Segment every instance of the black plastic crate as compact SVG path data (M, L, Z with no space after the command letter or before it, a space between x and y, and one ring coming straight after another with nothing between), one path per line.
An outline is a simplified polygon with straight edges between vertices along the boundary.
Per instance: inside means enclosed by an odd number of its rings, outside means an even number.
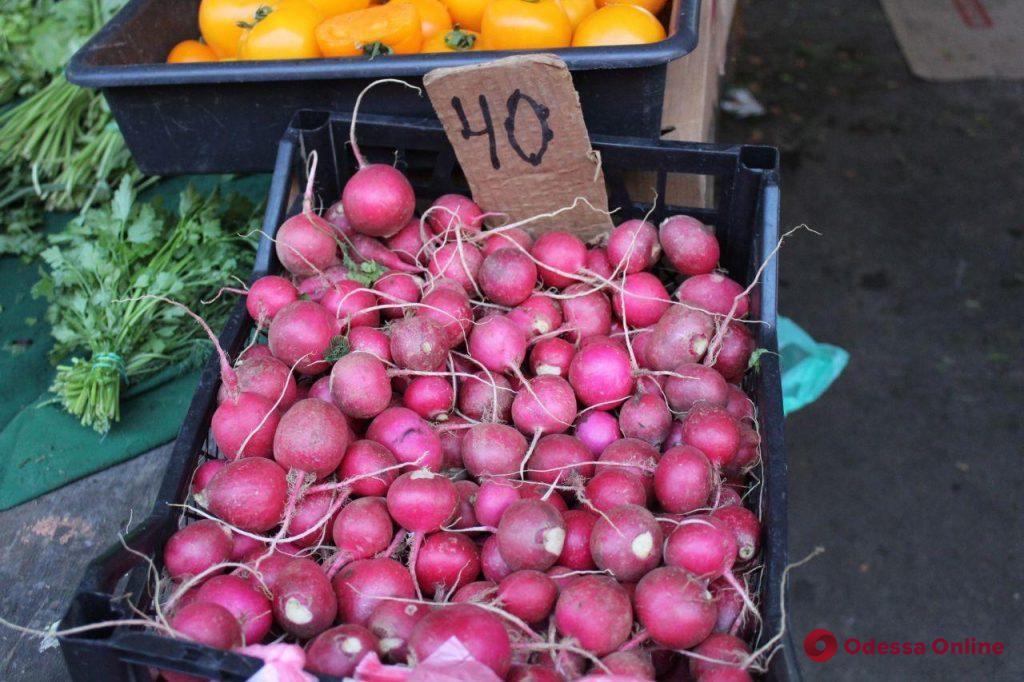
M654 221L675 213L688 213L714 226L722 247L722 263L739 282L749 281L777 241L779 213L778 154L774 148L744 145L730 146L594 136L593 146L601 155L611 206L621 208L618 219L643 216L652 206L630 197L624 176L625 172L655 171L658 196L665 196L666 173L683 173L714 176L716 189L715 206L709 209L658 205L651 216ZM780 379L776 336L777 260L767 263L760 283L752 292L750 317L763 323L755 326L758 347L771 351L761 356L759 370L747 375L744 386L756 404L762 443L762 464L757 474L760 487L751 497L759 502L764 533L762 540L763 568L758 589L765 625L761 642L778 634L782 613L781 577L787 560L786 473ZM73 679L116 682L152 679L148 668L163 668L225 680L244 680L262 665L256 659L177 640L137 628L118 627L61 638L62 650ZM299 211L298 192L305 184L306 161L313 150L319 158L315 189L320 205L332 204L356 166L346 143L350 117L309 111L297 113L279 146L263 229L271 236L285 218ZM214 451L208 432L220 379L215 356L204 368L194 399L179 434L150 517L125 538L125 545L162 565L161 549L167 538L187 520L172 504L185 500L192 473L205 452ZM438 122L361 116L358 131L361 149L369 159L392 161L397 159L412 181L422 208L438 195L452 191L467 192L454 154ZM150 608L147 565L118 542L90 563L61 625L62 630L132 616L128 602L144 612ZM241 301L233 311L220 342L231 356L240 352L253 326ZM802 679L788 635L782 638L783 650L773 657L766 680L789 682ZM271 241L264 236L259 246L253 278L280 270Z
M73 56L67 68L67 78L77 85L101 89L139 167L146 173L159 174L269 171L274 168L275 146L296 111L304 109L350 111L359 92L375 79L394 76L421 86L423 75L432 69L472 64L517 53L500 51L390 56L373 60L358 58L188 64L164 64L168 52L178 41L198 37L198 0L133 0ZM669 38L656 44L615 47L544 50L559 55L571 69L589 130L594 134L660 136L667 65L692 51L697 46L700 0L671 0L659 17L668 25ZM384 94L364 99L364 112L430 118L434 116L429 100L406 88L393 87Z

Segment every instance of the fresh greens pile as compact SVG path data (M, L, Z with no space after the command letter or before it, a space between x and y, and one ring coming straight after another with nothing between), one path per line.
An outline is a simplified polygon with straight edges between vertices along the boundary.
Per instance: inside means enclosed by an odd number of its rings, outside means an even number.
M202 330L181 309L145 296L159 296L177 300L202 314L216 328L224 322L232 302L222 299L208 305L202 304L237 274L251 271L254 243L236 233L254 233L256 215L251 203L235 196L223 201L216 191L202 198L191 186L182 193L176 216L156 204L137 203L132 181L125 177L108 205L89 209L71 221L65 231L48 237L48 247L40 254L47 267L32 293L50 300L47 316L56 342L52 356L60 363L52 389L66 410L100 433L105 433L119 418L121 389L174 366L181 371L202 359L205 350Z

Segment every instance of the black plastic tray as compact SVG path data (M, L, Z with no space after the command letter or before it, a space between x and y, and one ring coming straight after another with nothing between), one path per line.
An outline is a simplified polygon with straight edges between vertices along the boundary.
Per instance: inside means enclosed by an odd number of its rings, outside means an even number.
M358 93L373 80L393 76L421 86L423 75L435 68L467 65L514 54L510 52L483 52L398 55L372 60L361 58L186 64L164 64L166 56L174 43L199 36L197 17L198 0L133 0L71 58L66 77L75 84L102 90L139 168L151 174L269 171L274 167L275 146L295 112L304 109L350 111ZM667 64L691 52L697 46L700 0L671 0L660 16L669 28L669 38L656 44L616 47L545 50L560 55L572 72L588 128L592 133L660 137ZM364 100L364 112L428 118L435 116L428 100L405 88L394 87Z
M688 213L715 227L722 246L722 263L739 281L749 280L778 239L779 200L778 155L775 148L650 141L641 139L593 137L593 147L600 152L612 207L621 207L620 218L644 215L651 206L631 198L623 174L628 171L655 171L658 196L665 196L666 173L714 175L716 190L714 209L657 206L652 219L659 220L668 214ZM761 642L776 635L781 621L781 576L787 561L786 470L776 328L778 261L767 264L760 284L752 292L751 317L764 323L755 326L758 346L771 351L761 356L760 369L744 380L757 407L762 443L761 489L750 497L761 501L764 567L759 588L765 626ZM122 626L61 639L62 650L74 680L151 680L146 667L164 668L226 680L244 680L261 666L258 660ZM298 211L297 192L305 183L306 158L315 149L319 158L315 190L322 206L334 202L355 165L346 144L349 117L316 112L299 112L280 143L263 229L272 236L284 218ZM215 357L205 367L194 398L177 439L151 516L124 539L128 546L162 564L161 547L182 522L181 513L169 505L184 499L191 475L203 454L212 450L208 429L220 381ZM362 151L371 159L391 162L396 158L412 179L419 199L424 203L449 190L466 192L453 151L438 123L367 116L360 119L359 135ZM126 599L145 612L149 606L145 563L118 543L91 562L61 624L66 629L131 615ZM221 336L223 347L232 355L240 351L253 325L239 302ZM789 638L785 636L782 651L772 659L766 680L785 682L801 679ZM270 241L265 236L257 253L254 278L280 269Z

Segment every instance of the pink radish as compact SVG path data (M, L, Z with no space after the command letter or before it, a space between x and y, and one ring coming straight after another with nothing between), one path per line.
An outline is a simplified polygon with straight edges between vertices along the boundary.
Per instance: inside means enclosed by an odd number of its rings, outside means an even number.
M341 200L345 216L353 229L359 233L373 237L389 237L396 233L410 221L415 207L415 197L413 189L406 176L390 165L367 163L360 152L354 136L355 120L353 116L351 136L352 152L360 168L347 181L343 190Z
M246 531L257 533L265 532L281 521L288 494L288 486L285 472L276 462L260 458L244 458L230 463L214 476L203 492L196 496L196 501L215 515L231 525Z
M575 570L590 570L596 567L590 549L590 540L594 526L599 518L595 513L584 509L576 509L563 512L562 516L566 526L566 536L562 552L558 559L558 565Z
M730 634L717 633L710 635L693 650L701 657L690 658L689 664L690 672L697 680L704 680L708 673L724 669L739 670L739 664L746 659L751 652L747 644L737 637Z
M290 542L299 548L303 548L317 546L323 543L324 539L330 535L332 508L335 502L335 497L331 492L323 491L304 494L295 507L288 529L289 536L298 536Z
M256 344L246 348L237 358L237 362L241 363L248 360L254 360L266 357L274 357L268 346L264 344Z
M707 349L714 332L713 320L706 313L674 305L667 311L653 328L644 353L646 365L651 369L666 371L673 369L682 362L697 362L702 358Z
M557 509L548 502L524 499L511 504L503 514L496 533L498 547L502 557L513 570L526 569L545 570L555 563L562 551L565 539L565 523Z
M379 443L389 449L398 462L407 464L411 467L421 467L434 471L439 471L443 462L443 456L440 439L430 425L414 412L404 407L391 407L378 414L369 425L366 432L366 438Z
M400 368L421 371L435 371L441 368L447 355L448 342L445 330L440 324L427 317L418 316L402 319L392 323L390 349L393 360Z
M728 315L733 308L735 300L735 310L733 314L737 318L745 317L749 310L749 298L744 292L744 288L732 279L717 273L710 273L693 276L685 280L676 291L675 295L680 301L709 312L720 315Z
M407 273L389 271L379 278L373 285L375 291L380 292L383 303L399 306L403 303L417 303L420 299L422 294L421 287L421 280ZM386 308L382 312L384 318L395 319L402 317L405 309L402 307Z
M328 222L339 236L350 236L353 232L352 228L344 214L344 208L340 199L329 206L323 215L324 220Z
M560 328L563 322L562 306L554 299L542 294L534 294L508 313L507 317L519 328L526 338L531 339L536 336L546 334Z
M594 475L594 455L578 438L564 434L549 434L539 439L527 464L527 478L532 481L543 483L565 482L577 479L585 480Z
M636 581L661 563L662 531L654 517L646 508L633 504L623 504L610 510L595 523L590 540L590 547L594 562L602 570L609 570L617 580L629 582Z
M425 261L424 243L424 236L421 230L420 219L414 216L403 228L387 240L387 248L394 253L406 263L412 265L416 265Z
M710 582L709 589L717 607L717 618L714 631L741 636L746 636L753 625L753 619L746 607L744 598L739 591L723 578Z
M454 406L455 394L450 381L438 376L419 376L412 380L403 394L403 403L407 408L411 409L425 419L444 421Z
M511 416L511 407L515 394L508 379L503 374L477 372L473 378L467 377L461 380L458 396L459 410L471 419L486 421L508 421Z
M362 496L383 496L397 474L395 470L383 471L397 464L397 460L388 448L371 440L357 440L350 444L338 469L338 478L349 486L353 495ZM347 482L355 477L362 477L358 480Z
M235 371L238 378L238 388L243 392L251 393L263 396L283 412L293 405L297 398L297 386L289 367L273 356L249 359L236 365ZM226 384L222 384L218 394L218 401L223 402L227 397L228 390Z
M550 374L566 378L572 361L576 353L576 348L571 344L563 339L555 337L542 340L536 343L530 352L529 361L530 370L536 375Z
M253 321L270 321L284 307L298 299L298 292L293 284L283 277L268 275L257 279L249 288L246 300L246 307Z
M648 680L652 681L656 679L656 671L649 652L639 649L630 649L621 651L613 652L600 660L611 674L617 676L622 676L634 681Z
M659 394L645 392L636 394L620 407L619 422L624 437L642 440L656 447L661 445L667 437L672 425L672 415L663 397Z
M659 503L669 513L689 513L707 505L714 482L714 472L708 459L699 449L686 445L680 445L666 451L657 466L654 477L654 490Z
M682 422L678 420L674 420L670 428L669 433L662 445L663 452L676 446L684 444L682 428Z
M568 331L566 337L573 342L593 336L607 336L611 330L612 313L611 304L604 293L595 290L588 284L576 284L566 288L563 293L569 297L561 301L565 327Z
M583 575L563 586L555 607L555 622L558 632L564 636L575 638L581 646L599 656L605 655L613 651L628 639L633 623L633 611L628 594L614 579L605 576Z
M459 502L452 523L452 527L457 530L472 528L480 525L475 515L474 506L479 489L479 487L475 482L468 480L460 480L453 482L456 488L459 496Z
M726 411L738 421L744 423L753 424L755 420L755 412L753 403L749 397L737 386L730 384L728 387L728 394L727 401L725 405Z
M375 327L380 324L380 311L376 308L378 304L377 296L357 282L346 279L337 283L325 293L319 304L325 308L336 318L340 332L345 333L353 328L362 326Z
M390 340L387 334L379 329L367 327L356 327L349 331L347 337L351 352L366 352L377 357L381 361L386 363L391 361L390 346Z
M512 418L517 428L524 433L532 435L537 432L546 433L562 433L568 430L576 416L576 399L571 385L560 377L548 375L531 378L517 393L512 405Z
M340 358L331 369L330 378L330 386L333 402L343 414L359 419L373 418L385 410L390 403L392 397L391 382L385 366L379 358L366 352L352 352Z
M632 393L634 382L628 354L618 345L602 340L598 340L583 347L576 353L569 367L568 379L578 398L584 405L603 410L610 410L615 408Z
M338 550L337 564L369 558L386 550L392 541L394 534L394 524L389 514L384 499L380 497L364 497L352 501L339 511L330 530L332 539Z
M335 334L335 319L329 311L318 303L299 300L280 310L271 323L268 332L268 344L274 356L299 373L308 376L313 376L328 369L328 363L322 359Z
M462 441L469 422L461 417L456 416L449 418L442 423L437 425L437 431L442 447L442 469L459 469L464 468L462 456Z
M560 514L568 509L568 505L561 493L551 490L550 485L525 481L520 483L518 488L521 500L534 500L547 502L554 507Z
M497 583L512 573L513 569L508 564L502 556L499 549L497 536L492 534L486 539L481 548L481 567L484 577L489 581Z
M306 668L311 671L340 678L346 678L352 676L361 660L369 654L378 652L380 644L376 636L366 628L358 625L344 624L324 631L306 646Z
M702 515L688 517L687 522L677 527L669 536L665 544L664 555L666 565L681 567L699 578L712 580L722 576L728 576L737 557L737 540L730 527L723 521L711 516Z
M280 418L280 413L274 406L273 401L256 393L240 392L234 398L228 397L216 408L211 421L211 430L215 443L228 460L235 460L242 458L262 458L271 456L273 440Z
M717 265L720 255L720 249L713 228L689 216L677 215L668 218L662 222L659 228L659 240L668 260L676 270L685 275L690 276L710 273Z
M465 585L455 592L451 600L454 603L477 602L490 600L495 594L497 585L489 580L480 580Z
M453 348L465 341L467 335L473 324L473 316L468 297L461 287L442 286L439 281L430 291L426 292L421 300L421 307L417 308L417 317L428 319L436 323L442 327L447 348Z
M219 575L212 578L200 586L195 596L196 602L206 602L218 604L226 609L238 620L246 644L256 644L262 641L269 632L273 622L271 611L271 602L253 580L244 579L235 575Z
M505 610L529 624L537 624L545 620L554 607L558 592L557 588L553 580L542 572L534 570L521 570L512 573L498 584L497 596Z
M496 423L476 424L467 430L462 442L462 456L464 464L470 474L477 477L492 476L514 476L519 470L521 461L526 453L528 444L522 434L512 427Z
M613 268L609 260L608 254L605 248L596 247L587 250L586 265L587 270L604 279L608 279L612 277L613 273Z
M653 640L663 646L675 649L688 649L704 640L714 629L717 614L713 599L705 586L685 570L672 566L665 566L651 571L638 582L635 594L635 603L638 620L647 630Z
M437 532L426 536L416 556L416 576L423 593L430 595L440 594L445 595L452 593L460 587L474 581L481 572L480 551L469 537L461 533Z
M496 527L505 511L512 503L520 500L520 493L515 484L505 479L497 478L487 478L481 482L474 504L474 512L478 523L487 526Z
M504 248L496 251L485 258L479 270L478 277L481 290L488 299L501 305L516 306L526 300L532 294L537 278L537 268L530 256L517 248Z
M468 650L472 658L488 667L499 677L504 678L510 667L512 649L503 621L497 616L471 604L457 604L436 609L417 624L409 640L410 653L418 661L423 661L454 637Z
M232 537L230 532L216 521L205 519L188 525L174 533L167 541L163 550L164 564L172 580L182 582L228 560L232 551Z
M477 204L467 197L456 194L445 194L437 198L431 205L426 221L434 234L444 234L451 230L457 229L469 233L479 232L482 228L484 217L483 211Z
M477 292L477 277L483 261L483 257L477 247L467 242L445 244L432 254L428 263L428 270L434 278L446 278L459 283L468 295Z
M595 410L583 414L574 426L574 435L589 448L595 456L600 456L606 447L622 437L618 422L614 416L607 412Z
M350 253L353 260L358 263L373 261L387 269L416 274L420 271L418 267L405 262L398 254L394 253L378 240L365 235L353 233L347 237L347 241L351 248Z
M558 672L552 667L545 667L540 664L532 664L530 665L514 665L510 670L509 675L505 678L507 682L564 682L565 678L562 674Z
M322 272L337 262L337 245L334 238L334 230L327 222L311 211L311 196L307 195L303 203L303 212L288 219L278 228L275 238L276 254L281 263L288 272L301 277L306 277Z
M315 474L318 479L322 479L335 471L341 462L349 443L353 440L353 435L343 414L335 405L316 399L305 399L296 403L281 419L274 438L274 458L284 469L294 469Z
M622 467L603 467L601 471L586 484L585 491L586 496L593 508L603 513L622 505L644 505L647 499L647 494L644 482L642 478Z
M332 583L337 601L338 620L342 622L366 625L374 609L389 598L413 599L416 593L409 571L397 561L387 558L358 560L347 565L333 578Z
M617 271L632 274L648 269L657 261L661 251L661 246L658 240L658 232L652 224L643 220L632 219L624 222L611 231L607 246L607 254L609 262Z
M527 341L517 326L504 315L493 314L485 317L477 322L470 334L467 347L470 355L490 371L497 372L518 372L525 358Z
M740 445L735 456L722 470L727 474L744 475L758 462L760 455L760 446L761 438L757 431L746 422L739 422L740 436Z
M283 543L280 543L274 551L268 554L265 546L261 546L245 558L245 562L252 567L251 573L259 576L259 584L272 594L277 583L277 579L286 566L290 563L294 556L283 551ZM248 577L250 571L239 571L240 577Z
M169 625L178 635L186 639L218 649L226 650L242 645L242 631L236 618L223 606L210 602L194 602L181 607L170 619ZM178 673L172 673L178 681L190 678Z
M277 623L290 634L303 639L311 638L327 629L334 620L337 610L337 603L333 597L331 584L326 575L318 564L310 559L294 558L278 575L273 594L273 614Z
M343 265L333 265L322 272L303 279L298 284L298 297L320 302L324 295L339 282L349 278L349 269Z
M727 326L722 338L715 361L711 366L723 375L728 381L738 382L747 371L749 362L756 346L755 341L750 331L741 322L733 321Z
M732 505L719 508L712 513L713 517L723 522L732 531L737 544L737 556L740 562L746 562L755 557L760 547L761 526L758 517L747 508L737 505Z
M541 235L534 243L531 249L531 254L539 263L539 274L545 286L562 289L582 278L569 276L576 275L584 268L586 260L586 247L578 237L567 232L553 231Z
M190 489L193 495L202 492L215 474L228 463L224 460L208 460L200 465L194 473Z
M533 238L525 231L519 228L509 228L498 231L487 232L483 235L485 238L481 251L485 258L499 249L509 248L513 248L517 250L529 252L533 244Z
M673 410L680 412L688 411L700 402L710 406L724 407L728 401L728 385L719 373L713 369L699 364L684 362L675 368L665 384L665 394Z
M425 469L420 469L400 475L391 485L386 496L388 510L394 520L404 529L417 533L429 533L437 531L450 519L458 503L458 494L451 480Z
M737 453L740 445L740 434L738 422L721 407L697 405L682 420L683 437L685 442L702 451L715 466L728 467Z
M378 638L380 652L388 659L397 663L405 663L408 651L408 640L419 621L430 613L430 607L425 604L404 603L399 601L381 601L373 610L367 623L367 628Z
M626 277L620 288L616 288L612 295L612 310L617 317L630 327L645 327L656 324L670 305L670 298L664 286L656 276L647 272L637 272Z
M611 466L603 467L599 465L598 470L619 470L629 472L640 478L643 482L649 498L653 495L654 489L653 477L660 457L658 450L646 442L631 438L624 438L611 444L604 450L599 458L599 462L611 463ZM631 465L627 467L619 466L623 464Z

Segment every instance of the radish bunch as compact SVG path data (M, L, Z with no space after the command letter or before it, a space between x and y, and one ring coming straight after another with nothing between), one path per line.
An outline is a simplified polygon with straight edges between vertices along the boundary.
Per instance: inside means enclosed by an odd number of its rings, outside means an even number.
M711 228L688 216L671 216L658 227L639 218L619 224L601 243L587 244L565 231L532 236L520 224L485 230L482 210L466 196L442 195L416 219L413 190L404 175L388 166L364 164L322 218L307 208L280 226L275 247L286 272L254 281L246 300L258 334L232 367L222 354L223 386L211 429L221 457L201 464L193 479L193 512L205 518L183 527L164 546L164 564L175 587L164 608L183 635L223 649L281 637L305 645L309 670L346 677L370 654L393 664L416 665L453 637L501 680L568 679L614 674L640 679L744 680L755 660L747 643L759 620L747 576L758 568L760 520L741 503L760 452L753 405L739 386L755 346L744 320L751 306L745 289L717 269L720 247ZM664 282L682 280L671 296Z

